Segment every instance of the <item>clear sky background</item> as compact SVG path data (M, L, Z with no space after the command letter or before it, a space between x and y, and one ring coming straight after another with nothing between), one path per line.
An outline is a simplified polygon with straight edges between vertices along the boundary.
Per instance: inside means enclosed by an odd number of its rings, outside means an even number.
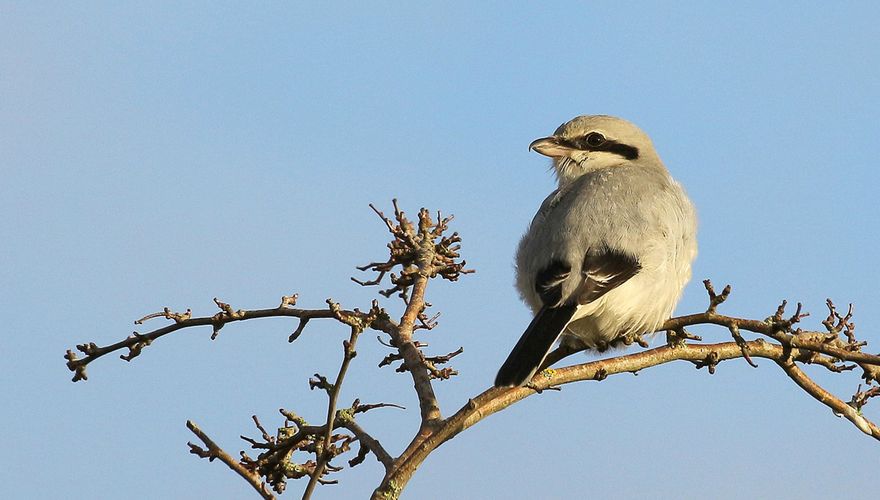
M334 374L346 331L332 322L313 322L296 344L285 342L296 322L278 319L227 326L213 343L208 329L184 331L159 340L130 365L111 355L89 366L90 381L72 384L62 354L78 342L114 343L132 332L133 320L167 306L213 315L215 296L242 308L273 307L285 293L299 292L301 306L320 308L328 296L348 307L368 307L372 292L349 282L359 264L385 258L387 234L367 203L388 209L393 196L412 214L421 206L455 214L466 261L479 271L456 284L432 283L428 298L443 314L440 327L425 335L432 354L466 348L453 365L462 375L436 386L446 416L486 388L531 316L512 288L515 243L554 182L547 160L526 148L576 114L614 114L634 121L650 134L668 167L687 189L698 208L700 253L678 313L692 313L705 308L704 277L735 290L721 312L764 319L783 298L804 302L818 328L826 297L856 304L858 332L877 353L880 339L877 281L880 48L877 2L627 3L447 3L421 7L406 3L273 3L258 7L230 2L0 3L0 273L3 453L0 498L251 498L254 493L230 470L187 454L185 419L193 419L233 454L243 447L238 434L255 435L249 416L257 413L268 427L281 423L277 408L292 408L315 422L323 418L327 400L307 387L311 373ZM770 361L753 370L740 360L723 364L713 377L683 362L530 398L488 419L441 447L425 462L406 491L405 498L830 498L874 498L880 447L801 391ZM399 403L410 409L370 412L360 422L393 452L399 452L417 427L417 406L408 377L375 366L388 351L366 333L341 399ZM382 475L371 457L363 465L338 475L341 485L320 488L317 498L365 498ZM859 376L835 377L808 370L846 400L856 388ZM729 340L722 328L696 329L709 341ZM285 497L298 498L306 482L292 482Z

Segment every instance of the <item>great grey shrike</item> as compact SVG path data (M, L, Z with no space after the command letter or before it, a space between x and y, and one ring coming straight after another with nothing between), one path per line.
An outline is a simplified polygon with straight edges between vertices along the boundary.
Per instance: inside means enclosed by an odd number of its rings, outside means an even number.
M523 299L536 314L497 374L495 386L521 386L533 376L559 338L566 346L602 351L636 335L652 332L669 318L691 273L691 265L697 253L695 211L683 188L671 176L656 153L649 137L634 124L614 116L579 116L560 126L553 135L532 142L529 148L552 159L559 186L544 201L519 244L516 260L516 285Z

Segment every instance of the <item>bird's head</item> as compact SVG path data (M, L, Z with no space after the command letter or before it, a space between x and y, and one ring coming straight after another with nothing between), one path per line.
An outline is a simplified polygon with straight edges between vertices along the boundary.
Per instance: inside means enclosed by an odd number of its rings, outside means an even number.
M661 165L650 138L639 128L626 120L606 115L584 115L575 118L559 126L553 135L535 140L528 148L553 159L553 166L561 186L588 172L604 168L635 163L650 165Z

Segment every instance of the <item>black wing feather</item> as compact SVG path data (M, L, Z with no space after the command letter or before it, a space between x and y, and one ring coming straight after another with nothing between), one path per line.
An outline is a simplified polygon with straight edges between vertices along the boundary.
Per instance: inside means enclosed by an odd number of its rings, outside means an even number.
M627 254L606 248L588 252L583 262L582 271L584 280L572 299L563 303L562 286L571 273L571 266L562 260L554 260L536 275L535 288L544 305L535 316L499 370L495 380L495 387L521 386L534 375L573 316L579 305L587 304L596 300L634 276L641 268L637 259Z
M535 289L539 296L543 305L556 306L561 304L562 300L562 285L569 276L571 272L571 266L567 263L558 259L556 259L536 274Z
M495 387L509 387L522 385L532 377L547 355L578 307L575 303L556 307L545 306L540 309L499 370L494 383Z
M583 262L582 271L584 281L576 293L577 301L581 305L591 303L625 282L631 278L641 270L641 266L636 258L627 254L606 248L600 250L588 252Z

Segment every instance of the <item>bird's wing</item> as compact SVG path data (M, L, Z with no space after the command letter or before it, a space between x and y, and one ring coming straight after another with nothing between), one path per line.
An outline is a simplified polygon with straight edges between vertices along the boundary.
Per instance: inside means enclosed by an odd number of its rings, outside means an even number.
M539 310L497 373L494 385L498 387L510 387L521 386L531 378L540 366L565 327L571 319L577 307L576 304L567 304L557 307L550 307L546 305Z
M591 303L625 282L637 274L641 268L639 261L634 257L625 253L607 248L588 251L584 259L582 268L583 282L578 289L575 295L578 304L582 305Z
M554 259L537 273L535 281L535 290L538 294L543 305L549 307L555 307L562 304L563 285L570 275L572 270L570 265L565 261L558 259Z
M535 287L543 304L501 367L495 379L495 387L520 386L528 381L538 369L573 316L579 305L590 303L634 276L641 268L637 259L621 252L604 248L586 253L582 268L583 281L572 297L563 298L563 285L571 276L572 266L557 258L537 273Z

